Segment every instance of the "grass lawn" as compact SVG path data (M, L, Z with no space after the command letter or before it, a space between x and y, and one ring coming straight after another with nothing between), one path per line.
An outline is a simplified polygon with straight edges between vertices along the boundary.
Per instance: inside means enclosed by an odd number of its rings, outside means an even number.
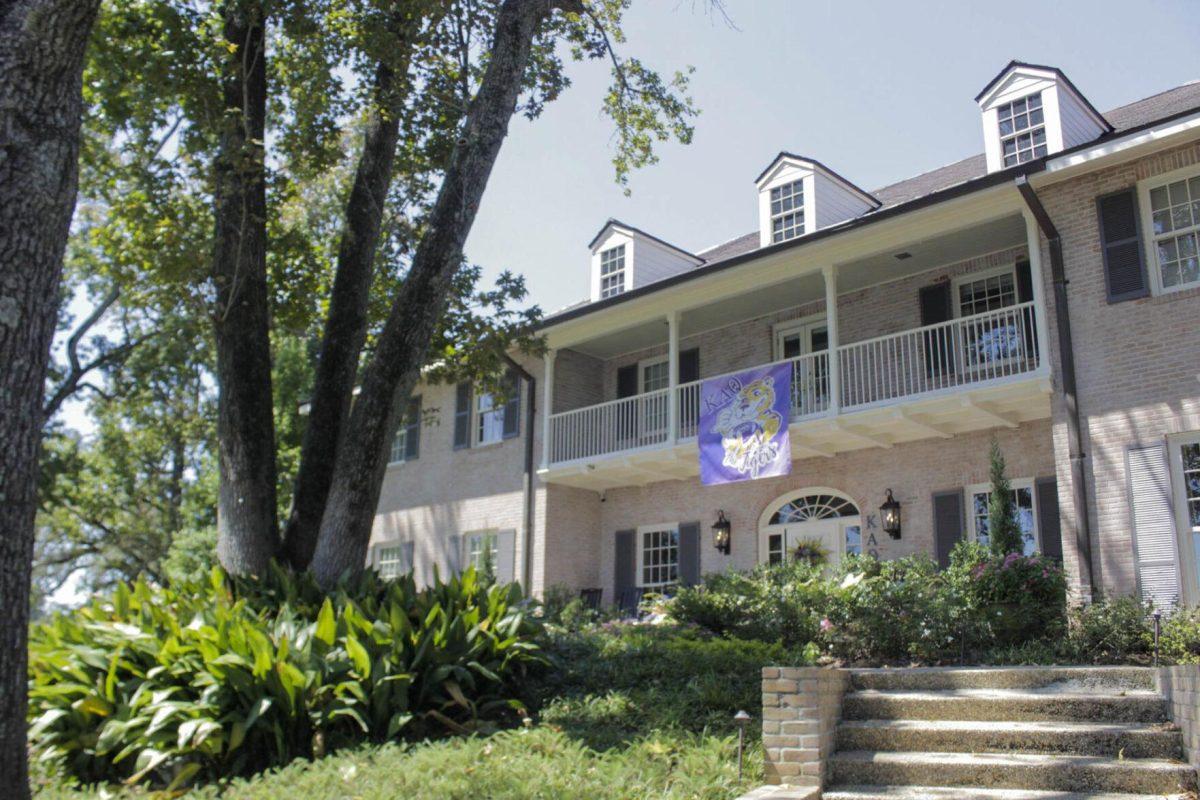
M726 800L760 782L762 758L759 743L760 668L766 664L801 663L802 657L775 645L712 639L675 627L618 626L550 635L545 646L554 664L524 690L535 720L531 728L502 731L493 735L418 743L363 746L314 762L300 761L273 772L197 790L188 797L315 800L338 798L496 799L539 798L621 799L644 798ZM75 798L106 792L112 797L148 797L143 792L106 789L71 790L48 781L35 795L43 800ZM746 777L740 785L737 780L735 711L745 709L757 718L747 728Z

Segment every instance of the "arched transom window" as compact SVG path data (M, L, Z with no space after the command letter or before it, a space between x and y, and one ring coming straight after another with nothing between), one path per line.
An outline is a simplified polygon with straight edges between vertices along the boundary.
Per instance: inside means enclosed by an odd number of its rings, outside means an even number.
M786 524L854 516L859 514L857 507L847 499L829 494L814 494L796 498L780 506L770 517L769 524Z

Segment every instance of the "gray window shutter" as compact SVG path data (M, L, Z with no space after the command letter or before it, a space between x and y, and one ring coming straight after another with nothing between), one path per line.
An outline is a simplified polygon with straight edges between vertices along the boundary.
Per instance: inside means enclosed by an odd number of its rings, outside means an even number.
M422 420L421 409L422 399L419 395L409 401L404 422L406 430L405 453L405 461L416 460L419 456L421 426Z
M471 384L467 382L457 384L456 392L453 448L458 449L470 447L470 433L472 391Z
M415 542L409 541L401 544L401 573L406 573L414 570Z
M632 530L616 531L615 538L614 575L614 596L617 603L621 604L624 593L635 588L638 584L636 573L636 531Z
M1029 260L1021 260L1016 263L1015 268L1015 273L1017 297L1017 302L1022 303L1032 301L1033 297L1033 288L1031 266Z
M679 581L684 586L694 585L699 582L701 569L700 536L700 522L692 522L679 525L678 571Z
M636 437L637 417L633 403L618 404L616 413L617 435L618 441L623 442L631 441ZM639 392L639 370L637 365L633 364L618 369L617 376L617 395L619 399L636 396Z
M1136 190L1131 188L1123 191L1097 198L1100 241L1103 256L1109 304L1144 297L1149 294L1149 285L1143 260Z
M964 535L964 492L962 488L949 491L937 492L932 495L935 553L939 566L943 568L949 566L951 550Z
M1034 484L1039 532L1041 540L1041 551L1045 556L1053 558L1061 562L1063 556L1057 482L1055 477L1044 477L1036 479Z
M1156 607L1166 610L1179 601L1181 593L1181 582L1178 559L1178 550L1166 453L1162 445L1129 449L1127 459L1131 516L1134 529L1135 555L1142 598L1153 602Z
M516 530L501 530L497 535L497 552L495 568L495 574L498 582L507 584L515 581L515 550Z
M955 372L954 350L951 329L946 326L924 333L924 350L926 371L929 376ZM940 283L921 288L919 292L919 305L921 326L927 326L949 321L953 318L951 287L949 283Z
M520 427L521 394L522 382L515 375L510 373L511 379L508 396L506 401L503 424L503 439L512 438L519 435Z
M617 397L622 398L631 397L639 393L638 376L638 366L634 364L619 368L617 372Z
M461 535L452 535L447 538L447 544L446 559L448 576L447 577L460 574L463 568L463 551L464 537Z

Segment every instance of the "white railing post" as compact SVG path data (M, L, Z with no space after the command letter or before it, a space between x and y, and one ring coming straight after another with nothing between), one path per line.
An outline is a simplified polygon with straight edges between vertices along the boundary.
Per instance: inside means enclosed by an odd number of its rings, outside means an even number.
M680 315L678 311L672 311L667 315L668 329L668 371L667 414L667 442L672 445L676 444L678 439L678 416L679 400L678 396L679 376L679 321Z
M827 375L829 398L828 402L830 415L835 417L840 413L841 401L841 377L838 326L837 279L835 266L827 265L822 268L824 280L828 354Z
M551 421L553 410L554 367L556 356L556 350L548 349L544 355L543 398L542 416L543 414L542 469L548 468L550 463L552 426Z
M1027 245L1030 268L1033 298L1034 328L1036 332L1036 351L1039 370L1049 367L1044 356L1049 344L1045 305L1045 289L1042 268L1040 229L1030 210L1024 209L1023 214L1027 235Z

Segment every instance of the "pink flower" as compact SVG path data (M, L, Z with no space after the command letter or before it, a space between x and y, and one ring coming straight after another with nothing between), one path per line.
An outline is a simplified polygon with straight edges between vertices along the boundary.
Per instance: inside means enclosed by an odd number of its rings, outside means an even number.
M833 623L827 618L823 618L820 622L819 627L822 632L828 632L834 628Z

